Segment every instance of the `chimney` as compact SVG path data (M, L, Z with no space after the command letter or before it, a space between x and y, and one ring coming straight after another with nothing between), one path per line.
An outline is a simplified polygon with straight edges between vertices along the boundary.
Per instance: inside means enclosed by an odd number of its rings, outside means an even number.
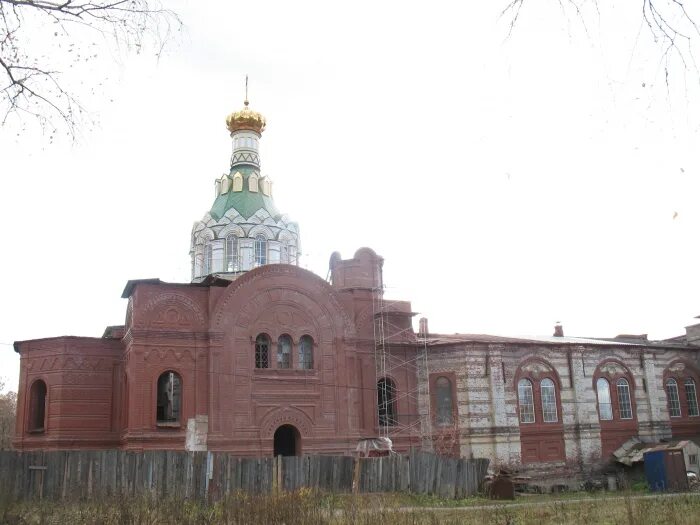
M553 336L556 337L562 337L564 336L563 327L561 323L557 321L554 328L554 332Z
M428 319L425 317L423 317L419 319L419 327L418 336L421 337L427 337L429 333L428 328Z

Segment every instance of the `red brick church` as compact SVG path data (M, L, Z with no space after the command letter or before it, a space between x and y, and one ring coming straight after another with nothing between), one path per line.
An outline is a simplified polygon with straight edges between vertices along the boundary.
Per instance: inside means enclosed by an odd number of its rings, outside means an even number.
M608 459L612 451L632 436L649 441L700 434L697 386L700 376L700 324L686 328L686 335L664 341L649 341L646 336L630 335L606 339L566 337L558 326L553 336L511 338L479 334L431 335L424 320L414 332L410 302L384 300L382 292L382 258L369 248L360 248L350 260L333 253L327 280L298 267L300 243L298 226L275 208L271 181L260 173L259 141L265 128L265 117L250 109L247 100L243 109L228 116L226 122L233 146L229 173L215 181L216 197L211 209L193 228L191 236L191 283L166 283L154 278L127 282L122 297L128 300L124 325L108 327L101 338L67 336L14 343L21 358L15 445L19 450L84 448L163 449L230 451L241 456L313 453L352 454L366 438L389 437L396 451L446 444L446 453L492 458L497 463L556 468L591 465Z

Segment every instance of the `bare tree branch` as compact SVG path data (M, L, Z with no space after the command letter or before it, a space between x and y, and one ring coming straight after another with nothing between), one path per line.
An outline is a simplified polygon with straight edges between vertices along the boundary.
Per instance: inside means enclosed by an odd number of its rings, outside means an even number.
M69 0L56 1L44 0L0 0L0 125L5 125L11 116L31 117L52 134L64 129L74 140L82 117L86 113L72 84L76 81L89 85L90 80L71 72L98 58L97 49L106 46L119 52L132 51L139 53L146 48L153 48L156 56L161 54L164 46L181 27L181 21L175 13L162 7L158 0L113 0L109 1Z
M678 59L684 72L690 69L694 70L696 76L700 81L700 71L697 67L693 50L696 43L700 38L700 26L691 13L687 10L684 2L680 0L637 0L641 5L641 19L655 43L659 44L661 53L660 60L664 65L665 71L665 78L668 88L668 81L671 57ZM584 30L588 33L582 7L586 3L592 6L600 17L600 11L597 0L557 0L562 9L571 8L583 25ZM508 37L511 36L521 13L525 0L509 0L501 13L501 17L509 17Z

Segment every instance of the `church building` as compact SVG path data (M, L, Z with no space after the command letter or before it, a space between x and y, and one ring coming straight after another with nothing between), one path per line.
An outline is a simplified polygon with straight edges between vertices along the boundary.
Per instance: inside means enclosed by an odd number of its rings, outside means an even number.
M151 450L156 449L228 451L240 456L319 454L355 454L364 444L391 441L395 452L421 447L452 455L489 458L497 464L542 471L577 471L606 462L616 448L633 436L648 441L700 435L697 387L700 377L700 324L686 328L686 335L665 341L649 341L646 336L630 335L608 339L567 337L559 325L552 336L519 338L472 334L430 334L427 319L421 319L415 332L410 302L384 298L381 257L369 248L360 248L349 260L332 253L328 280L299 267L301 246L299 226L276 208L271 180L260 172L259 143L267 122L245 101L243 109L228 116L225 122L233 144L229 172L215 181L215 202L191 231L191 283L167 283L154 278L128 281L122 295L127 301L124 325L108 327L101 338L67 336L15 342L21 364L14 446L20 450L103 449Z

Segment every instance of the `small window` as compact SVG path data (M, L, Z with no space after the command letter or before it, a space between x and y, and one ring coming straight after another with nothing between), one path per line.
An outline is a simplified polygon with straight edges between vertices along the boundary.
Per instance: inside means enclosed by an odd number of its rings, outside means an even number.
M287 369L291 368L291 355L292 341L290 336L286 335L281 335L278 340L277 359L277 368L282 369Z
M697 454L689 454L688 456L688 460L690 465L697 465L698 463L698 459Z
M251 174L248 179L248 188L250 192L258 192L259 190L258 177L256 174Z
M213 264L213 251L212 246L209 242L205 245L204 264L204 275L207 275L211 273Z
M670 417L681 417L681 412L679 396L678 388L677 383L674 379L669 379L666 383L666 390L668 402Z
M309 335L305 335L300 338L299 347L299 358L298 365L300 369L305 369L309 370L313 368L313 340Z
M243 188L243 179L242 175L238 172L234 174L232 184L232 191L235 192L241 192Z
M265 265L267 262L267 238L263 235L258 235L255 239L255 265L258 266Z
M289 262L289 247L287 242L286 241L282 241L280 248L281 252L280 257L280 262L283 264L288 264Z
M31 432L43 432L45 428L46 401L47 389L45 382L41 380L37 380L32 385L30 391L30 403L29 426L28 430Z
M555 386L554 382L548 378L544 378L540 384L540 388L542 407L543 421L549 423L558 421Z
M236 272L240 270L239 263L238 238L233 234L226 237L226 272Z
M596 387L598 402L599 420L612 420L613 418L611 395L609 382L603 378L599 378L596 383Z
M157 423L179 423L181 410L181 380L179 375L171 370L160 375L157 384L157 398L156 415Z
M452 425L454 421L453 407L452 386L451 381L446 377L440 375L435 382L436 424L443 426Z
M534 403L532 383L527 379L521 379L518 384L519 415L521 423L535 423Z
M378 416L380 426L393 426L397 424L396 405L396 388L394 382L388 378L382 378L377 382L378 404Z
M268 336L264 334L261 334L257 336L255 344L255 368L261 369L265 369L269 368L269 358L270 340Z
M691 378L687 378L684 383L684 385L686 396L688 408L688 417L695 417L699 415L697 397L695 381Z
M620 419L633 419L632 408L629 384L626 379L619 379L616 384L618 399Z

